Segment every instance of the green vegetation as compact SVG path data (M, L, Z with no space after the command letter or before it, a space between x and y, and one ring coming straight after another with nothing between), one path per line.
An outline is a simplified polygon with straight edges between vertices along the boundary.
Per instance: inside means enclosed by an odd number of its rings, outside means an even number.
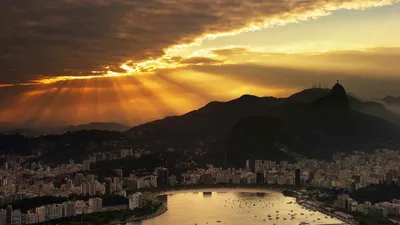
M82 131L68 132L58 135L46 135L32 138L17 134L13 135L4 135L0 134L0 154L7 154L28 155L33 154L40 150L40 151L45 150L44 154L39 158L47 163L67 163L69 159L73 159L78 160L85 156L94 150L99 151L113 150L108 147L101 144L105 142L120 141L123 137L123 133L114 131L94 130L80 130Z
M67 132L61 135L49 135L36 138L34 141L40 144L45 143L44 148L46 149L46 153L39 158L45 162L56 163L66 163L70 159L79 160L88 155L93 150L99 151L103 151L112 150L107 147L103 147L101 144L104 142L114 141L118 141L122 139L123 135L122 133L114 131L86 130L71 132Z
M379 185L372 185L367 187L361 188L357 190L351 194L351 197L358 201L360 203L367 201L374 203L387 201L391 203L392 199L400 198L400 186L398 186L381 184Z
M296 192L292 190L288 189L286 189L282 191L282 193L284 196L291 197L295 197L296 196Z
M68 197L45 196L31 198L27 199L19 200L11 204L15 209L19 209L23 212L25 212L30 209L31 209L45 205L61 203L72 200L81 200L88 201L90 197L91 196L76 195L72 195ZM106 196L100 196L103 200L103 205L104 207L111 206L123 205L127 205L129 201L128 199L122 196L116 195L110 195ZM7 206L5 205L1 207L5 208Z
M322 202L326 205L330 206L334 204L334 203L337 198L337 196L335 195L331 195L327 196L317 196L316 199L317 201Z
M32 153L33 152L29 149L30 143L30 139L26 137L19 134L8 135L4 135L0 134L0 153L5 155L9 154L28 155Z

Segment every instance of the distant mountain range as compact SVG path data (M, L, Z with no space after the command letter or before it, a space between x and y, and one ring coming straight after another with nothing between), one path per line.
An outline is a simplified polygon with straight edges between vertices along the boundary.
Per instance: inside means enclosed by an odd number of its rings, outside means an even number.
M387 104L392 105L396 105L400 106L400 96L396 97L391 96L387 96L383 98L382 101Z
M145 144L147 148L156 151L164 150L168 148L181 149L192 149L199 148L206 149L208 159L220 164L224 162L231 165L242 163L244 158L287 159L287 153L283 149L311 157L317 157L330 158L331 154L337 151L370 150L380 147L397 147L400 142L400 119L398 115L390 112L381 103L371 102L363 102L353 97L347 95L345 90L340 84L336 84L332 89L308 89L287 98L259 97L246 95L228 102L212 102L199 109L180 116L169 117L134 127L126 132L126 135L138 144Z
M34 127L26 126L20 127L10 123L0 123L0 133L5 134L19 134L30 137L36 137L41 135L54 134L62 134L66 132L71 132L83 130L99 130L112 131L116 131L120 132L127 131L130 127L117 123L113 122L93 122L88 124L53 127Z
M73 126L69 126L60 131L62 132L70 131L70 132L74 131L85 130L102 130L117 131L121 132L126 131L131 128L129 127L118 123L112 122L91 122L93 123L79 125Z
M353 110L366 114L382 118L396 124L400 126L400 115L393 112L389 110L382 104L378 102L372 101L364 101L360 100L352 95L348 95L349 103L349 107ZM329 93L331 89L326 89L314 88L312 89L307 89L291 96L288 99L305 103L309 103Z
M27 138L20 135L0 135L0 152L27 153L40 150L43 145L48 146L46 156L49 161L56 159L60 161L71 158L78 158L92 151L99 151L102 142L122 140L123 146L141 148L155 152L160 152L173 149L177 152L185 152L186 156L202 164L211 163L218 166L225 165L235 167L243 166L244 159L291 160L296 157L330 158L334 152L352 151L356 150L369 151L378 148L399 148L400 140L400 116L386 109L383 104L375 102L365 102L347 94L343 86L336 84L332 89L323 89L315 88L302 91L287 98L261 97L249 95L244 95L239 98L226 102L211 102L203 107L180 116L173 116L139 125L129 129L122 125L114 123L94 123L83 125L65 127L52 131L60 135L50 135L34 138ZM102 131L77 131L79 130L104 130Z

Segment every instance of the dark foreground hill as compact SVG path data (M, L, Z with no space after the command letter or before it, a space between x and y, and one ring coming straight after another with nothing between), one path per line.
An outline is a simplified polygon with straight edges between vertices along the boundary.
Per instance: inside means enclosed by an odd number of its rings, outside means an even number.
M131 129L125 133L139 145L145 143L150 150L160 151L168 148L192 150L198 148L207 152L206 156L215 163L236 165L245 158L288 159L288 155L280 151L285 148L292 152L299 153L308 157L330 158L331 154L337 151L368 150L384 147L396 147L400 140L400 128L387 120L360 112L370 104L348 97L345 90L340 84L336 84L332 90L321 89L321 96L304 98L302 93L283 99L267 97L262 98L246 95L228 102L213 102L199 109L180 116L170 117L138 126ZM382 112L386 110L383 106Z
M138 148L157 152L174 150L174 154L184 155L200 163L212 163L216 165L242 166L245 159L291 160L295 157L312 157L329 159L334 152L359 150L368 151L378 148L398 148L400 141L400 129L395 123L398 118L390 113L383 105L377 103L363 102L353 97L347 95L345 90L340 84L336 84L332 89L309 89L287 98L259 97L248 95L226 102L212 102L199 109L180 116L169 117L134 127L124 133L112 131L102 131L90 130L70 132L59 135L47 135L34 138L29 138L19 135L0 135L0 154L26 154L42 152L42 160L57 162L66 162L70 159L81 159L92 152L115 150L119 148ZM120 144L103 144L116 142Z
M391 147L395 147L400 141L400 128L388 121L353 110L349 107L349 100L345 94L345 92L340 85L336 85L328 94L310 103L306 103L300 104L292 102L286 102L275 108L267 116L259 117L250 117L239 122L233 130L233 138L231 138L230 143L237 147L244 144L241 141L241 137L245 136L258 141L263 140L263 145L267 145L273 143L278 143L282 144L290 150L303 155L321 158L329 158L333 152L340 151L365 150L373 150L374 148Z
M394 105L399 105L400 107L400 96L396 97L392 96L387 96L385 97L381 100L387 104Z

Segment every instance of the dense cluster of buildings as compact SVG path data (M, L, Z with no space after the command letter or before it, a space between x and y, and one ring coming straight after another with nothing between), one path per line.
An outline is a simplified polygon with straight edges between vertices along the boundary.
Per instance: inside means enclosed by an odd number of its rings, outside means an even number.
M26 164L30 157L16 156L8 158L0 172L0 204L5 205L26 198L48 195L61 196L68 196L72 194L96 196L101 195L119 194L126 197L126 192L149 188L183 185L239 184L300 185L308 185L318 187L337 188L348 189L350 192L372 184L400 184L400 152L386 149L376 151L372 153L356 152L349 154L334 154L331 160L320 160L303 158L297 159L295 163L284 161L277 162L269 160L244 160L243 168L217 168L210 166L206 169L194 169L181 174L170 174L166 168L156 168L153 174L138 175L133 172L128 177L124 177L121 169L114 169L114 176L99 180L95 174L91 174L91 164L100 160L131 157L139 157L149 153L145 151L133 151L129 149L122 149L117 151L102 153L95 153L78 165L72 160L67 164L62 164L51 168L35 162ZM395 203L383 203L379 205L359 204L345 196L341 196L337 201L339 207L352 211L375 213L386 215L393 212L387 208L397 208ZM40 221L53 216L38 216L38 211L27 213L28 221ZM131 200L128 206L132 209L141 205L140 194L127 197ZM55 217L65 216L61 211ZM75 203L75 211L81 210ZM62 204L53 207L63 208Z
M90 173L90 164L99 159L96 154L92 155L81 164L77 164L70 160L69 164L63 164L52 168L43 166L38 163L31 163L31 168L26 170L18 166L18 160L8 160L4 167L0 171L0 190L1 194L0 203L8 204L19 199L45 195L67 196L73 194L93 195L102 194L110 194L127 190L136 190L150 187L171 186L178 184L216 184L220 183L245 184L266 184L289 185L299 185L306 184L319 187L328 187L345 188L351 191L373 184L385 183L390 184L399 182L400 175L399 170L400 154L396 151L380 150L370 154L359 152L345 155L341 154L334 154L331 160L327 161L312 159L301 159L294 163L290 163L286 161L277 162L269 160L257 160L244 162L242 169L229 168L225 169L210 167L206 169L199 169L176 175L170 175L166 169L157 168L155 173L142 176L132 174L127 177L123 177L122 170L116 168L114 177L109 177L100 182L95 175ZM118 157L139 156L146 153L141 153L127 149L117 150L114 156ZM63 177L63 174L73 174L73 176ZM55 183L62 183L56 187ZM24 161L19 157L19 161Z
M136 209L137 208L141 208L143 205L144 198L142 193L138 192L136 193L135 193L129 196L129 209L132 210Z
M289 164L286 160L279 163L272 161L255 160L254 167L250 165L250 161L246 160L246 168L242 169L237 169L231 168L225 169L210 167L207 169L200 169L192 171L188 171L182 175L183 177L182 184L194 185L199 184L207 185L216 184L268 184L291 185L300 185L301 180L304 182L308 177L300 174L300 171L297 164Z
M361 213L365 215L369 215L375 217L382 217L386 218L390 215L394 215L399 216L400 214L400 200L394 199L390 202L383 202L372 204L373 203L367 201L363 203L359 203L353 199L348 195L340 195L335 202L335 206L344 210L352 212L357 212Z
M200 169L192 171L187 171L183 176L182 184L214 184L221 183L244 184L266 184L289 185L307 185L316 187L337 188L347 189L351 191L374 184L400 184L400 152L383 149L370 154L362 152L355 152L351 154L334 154L330 161L311 159L300 159L295 163L290 163L286 161L277 162L268 160L259 160L251 161L247 160L244 169L235 169L233 168L225 169L209 167L208 169Z
M125 158L130 157L139 158L143 156L144 155L150 154L151 152L147 150L138 148L140 149L120 149L111 151L103 152L98 152L94 153L88 157L87 161L93 163L101 161L116 160Z
M7 208L5 209L1 209L0 212L0 224L9 225L21 225L22 223L22 215L20 210L18 209L13 210L12 206L7 206Z
M97 212L101 212L103 208L102 198L90 198L87 202L79 200L80 201L69 201L58 204L53 204L41 206L30 210L25 213L21 213L20 209L13 210L11 205L7 206L7 208L0 211L0 224L9 225L33 224L38 223L75 216L83 213L88 214Z

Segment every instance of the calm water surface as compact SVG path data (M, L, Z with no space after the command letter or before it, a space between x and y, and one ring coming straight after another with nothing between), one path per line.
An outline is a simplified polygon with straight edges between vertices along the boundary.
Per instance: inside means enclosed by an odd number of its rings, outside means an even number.
M323 224L341 224L342 222L336 219L324 216L324 214L303 209L297 204L293 198L285 197L280 192L260 190L236 189L215 189L211 190L204 190L171 192L159 197L168 204L168 211L161 216L147 220L139 222L128 223L128 225L217 225L259 225L263 224L268 225L299 225L300 222L308 222L312 225Z

